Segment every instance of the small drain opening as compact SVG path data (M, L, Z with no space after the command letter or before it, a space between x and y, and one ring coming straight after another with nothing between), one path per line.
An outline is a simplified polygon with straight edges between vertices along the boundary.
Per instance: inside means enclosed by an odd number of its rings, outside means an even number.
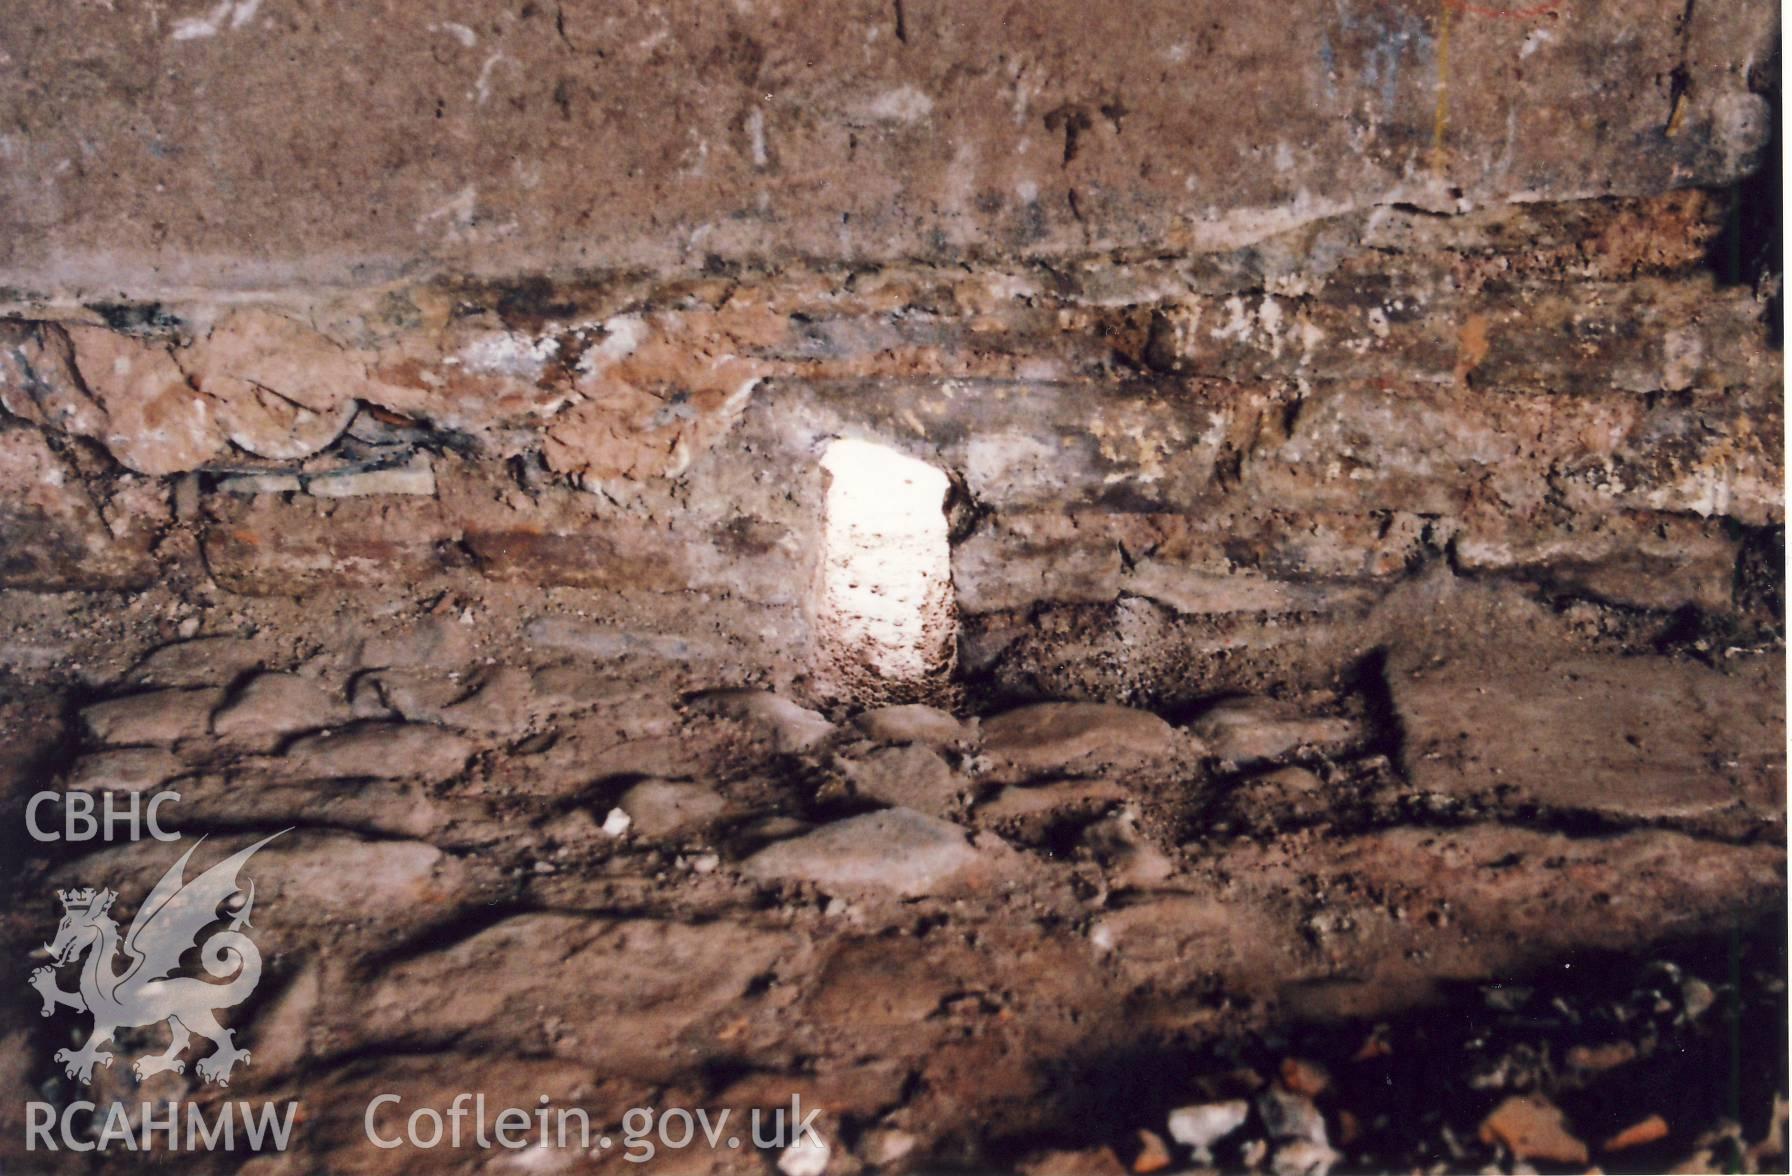
M818 669L826 687L843 700L863 703L930 700L946 696L956 654L956 613L952 589L946 501L948 481L944 472L885 446L844 438L830 443L821 460L826 478L823 556L820 571L818 619L822 662Z

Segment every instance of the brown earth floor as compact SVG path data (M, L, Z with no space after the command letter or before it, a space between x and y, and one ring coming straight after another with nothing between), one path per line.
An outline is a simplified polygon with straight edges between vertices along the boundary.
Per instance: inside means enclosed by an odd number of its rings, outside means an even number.
M1781 1168L1785 1076L1783 698L1780 655L1673 632L1605 634L1522 592L1428 574L1395 591L1407 636L1322 689L1203 700L1163 715L1094 703L1020 703L966 682L957 715L916 706L823 716L767 691L715 690L714 666L580 614L580 593L448 579L375 603L367 592L252 599L176 582L136 595L8 595L3 764L14 831L36 789L178 790L161 822L204 843L197 865L279 831L247 868L265 977L249 1002L222 1014L252 1055L223 1092L188 1073L133 1080L128 1059L161 1048L163 1029L132 1031L87 1098L299 1101L295 1151L253 1161L257 1172L473 1170L517 1156L372 1148L361 1125L368 1099L391 1090L411 1109L481 1090L492 1106L579 1106L614 1127L628 1108L819 1106L828 1170L1176 1170L1200 1161L1168 1112L1215 1103L1244 1121L1210 1150L1226 1169L1475 1169L1485 1163L1634 1170L1672 1163ZM179 849L164 842L45 844L16 839L3 941L19 962L55 933L58 887L111 886L124 922ZM69 1010L44 1019L21 966L5 1022L6 1086L62 1105L81 1094L50 1056L87 1032ZM773 1171L777 1153L665 1151L659 1171ZM78 1157L19 1154L20 1125L5 1124L4 1145L23 1170L81 1170ZM539 1170L615 1170L618 1156L534 1155ZM1667 1134L1614 1154L1611 1139L1655 1114ZM233 1170L241 1158L185 1156L179 1170Z

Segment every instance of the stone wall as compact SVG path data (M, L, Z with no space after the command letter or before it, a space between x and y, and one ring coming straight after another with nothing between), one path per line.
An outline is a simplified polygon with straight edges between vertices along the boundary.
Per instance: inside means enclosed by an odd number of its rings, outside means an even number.
M1403 202L1443 214L1505 202L1637 194L1739 179L1766 140L1770 115L1758 89L1773 52L1777 12L1766 2L1685 5L1657 0L1510 7L1379 0L1304 0L1273 15L1221 0L1124 6L864 0L814 9L791 3L380 2L351 8L235 0L230 8L120 1L96 10L32 2L10 23L0 81L8 181L0 221L0 285L109 301L202 291L368 284L447 271L510 275L593 269L699 270L706 262L819 258L864 262L1136 249L1174 253L1238 247L1316 220Z
M1403 207L1329 218L1226 254L848 268L800 266L671 280L408 284L289 302L160 303L135 321L102 326L75 309L7 325L4 357L12 478L33 491L11 510L5 582L32 588L145 584L184 550L230 591L262 593L457 574L595 589L656 612L674 629L693 598L723 630L777 628L793 674L802 675L820 547L822 449L832 436L871 439L933 464L951 479L952 573L964 631L963 673L1010 692L1180 702L1214 686L1216 646L1242 647L1226 678L1362 621L1389 590L1434 566L1627 615L1688 609L1742 627L1767 621L1742 566L1782 525L1781 368L1755 287L1723 282L1706 261L1736 195L1687 192L1643 199L1521 205L1445 218ZM1192 659L1183 675L1088 672L1129 632ZM1044 618L1076 615L1088 635L1074 655L1053 650ZM1296 678L1352 660L1335 649Z
M721 629L776 633L801 676L818 551L820 446L840 435L880 440L948 472L964 673L1001 691L1178 700L1198 689L1161 673L1094 672L1124 630L1180 652L1209 684L1222 647L1274 660L1289 637L1355 627L1391 586L1434 564L1611 609L1741 616L1739 563L1773 543L1782 519L1780 356L1765 326L1777 279L1731 251L1759 201L1745 184L1771 134L1775 23L1771 6L1306 4L1273 21L1230 4L1137 6L1125 14L926 3L843 6L822 19L783 5L494 5L476 14L407 5L332 13L247 1L187 15L131 4L89 18L43 5L10 33L0 80L10 191L0 204L1 400L7 411L4 583L36 589L143 585L187 557L233 591L262 592L453 573L603 589L673 619L693 592ZM1077 652L1040 647L1057 617L1092 633Z
M1240 1057L1305 1025L1345 1026L1340 1078L1402 1016L1422 1057L1431 1005L1548 973L1568 1006L1605 1009L1562 961L1647 958L1725 928L1727 960L1784 952L1784 415L1777 179L1777 13L1764 1L1602 0L1505 7L1451 0L1201 3L312 3L308 0L22 2L0 28L0 845L22 899L0 921L0 953L21 960L54 935L54 888L106 884L130 910L167 866L168 846L35 843L17 832L40 790L128 798L180 790L179 829L222 851L278 834L256 860L268 985L227 1020L255 1050L231 1092L304 1104L304 1145L253 1172L417 1170L415 1154L373 1148L357 1115L375 1091L446 1101L463 1070L494 1098L579 1105L611 1124L631 1105L822 1105L832 1174L959 1165L1112 1172L1146 1115L1238 1079ZM1428 1115L1344 1141L1345 1080L1324 1101L1298 1067L1239 1096L1278 1172L1523 1160L1428 1071L1411 1090ZM845 438L926 463L922 575L831 595L829 575L878 576L832 547L888 533L838 517ZM72 1022L21 989L0 1005L0 1157L17 1162L19 1098L136 1097L135 1078L50 1065ZM1661 1167L1734 1136L1759 1163L1784 1106L1783 1054L1746 1089L1744 1123L1677 1107ZM1673 1024L1635 1048L1703 1058L1726 1042L1696 977L1645 1004ZM852 612L913 599L919 680L868 671ZM1571 1099L1595 1079L1572 1067L1521 1079L1508 1067L1490 1089ZM706 1155L703 1171L800 1174L805 1156ZM162 1071L142 1091L217 1106L205 1074ZM1783 1021L1784 983L1739 1015L1752 1042ZM1320 1123L1297 1140L1269 1121L1288 1098Z

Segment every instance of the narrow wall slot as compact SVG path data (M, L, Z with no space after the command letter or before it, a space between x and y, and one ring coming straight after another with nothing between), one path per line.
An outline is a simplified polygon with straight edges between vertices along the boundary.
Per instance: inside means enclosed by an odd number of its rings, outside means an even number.
M859 440L833 440L821 460L827 478L819 616L824 676L835 680L841 693L867 701L925 699L943 690L956 656L956 624L945 501L949 484L943 471L887 447Z

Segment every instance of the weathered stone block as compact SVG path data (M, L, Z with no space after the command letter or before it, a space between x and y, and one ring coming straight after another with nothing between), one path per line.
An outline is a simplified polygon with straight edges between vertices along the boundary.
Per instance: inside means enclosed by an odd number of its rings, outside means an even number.
M978 863L980 854L969 844L965 830L957 825L907 809L893 808L842 820L759 851L741 865L747 874L767 880L798 880L812 882L827 893L886 892L912 898L948 890Z
M1483 664L1472 670L1454 663L1393 672L1389 680L1405 739L1401 760L1414 785L1450 795L1504 796L1509 801L1635 818L1697 815L1741 804L1765 815L1783 809L1785 716L1784 685L1777 666L1759 658L1744 659L1720 671L1692 662L1646 657L1568 657L1548 665L1514 668Z

